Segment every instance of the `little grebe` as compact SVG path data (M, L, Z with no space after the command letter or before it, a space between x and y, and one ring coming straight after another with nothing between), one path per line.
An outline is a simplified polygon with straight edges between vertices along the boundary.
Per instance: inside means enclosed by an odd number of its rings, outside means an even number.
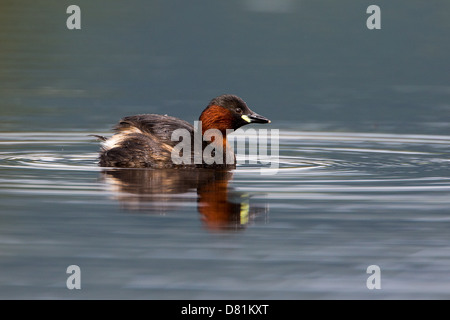
M192 125L185 121L177 118L165 115L147 114L124 117L114 129L116 133L110 138L98 137L103 140L99 161L99 165L103 167L155 168L235 168L235 154L227 142L226 134L229 129L235 130L250 123L270 123L270 120L250 110L242 99L234 95L221 95L211 100L199 118L202 136L210 129L217 129L221 134L223 139L216 139L212 137L208 139L203 138L201 142L201 149L197 151L194 145L196 131ZM189 149L190 163L177 163L172 160L172 151L181 141L173 141L172 132L177 129L184 129L191 138L192 145ZM209 145L213 146L212 154L220 152L219 157L222 161L212 163L202 158L200 163L194 160L199 152L203 152ZM234 161L225 161L231 157Z

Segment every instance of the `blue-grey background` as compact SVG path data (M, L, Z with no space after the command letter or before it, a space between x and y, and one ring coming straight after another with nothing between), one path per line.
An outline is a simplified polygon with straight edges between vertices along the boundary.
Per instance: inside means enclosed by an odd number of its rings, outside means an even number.
M450 242L448 237L450 197L449 151L450 135L450 2L443 0L375 1L345 0L145 1L141 0L75 1L24 1L2 0L0 10L0 298L50 299L55 298L231 299L374 298L450 298ZM239 232L211 232L202 225L195 192L168 199L181 202L166 212L163 204L148 202L146 208L161 209L165 214L133 212L134 200L127 204L114 182L104 180L96 164L97 142L88 134L107 134L120 117L140 113L167 113L193 122L211 98L223 93L237 93L255 111L273 120L269 128L280 130L280 172L273 176L260 176L259 171L240 166L229 186L251 197L261 213ZM366 289L366 266L378 264L382 271L382 289L373 291ZM66 267L72 264L81 265L82 290L66 289ZM66 8L73 3L81 7L81 30L66 29ZM373 3L381 7L381 30L366 29L366 8Z
M107 129L121 116L138 112L167 112L193 121L211 98L222 93L237 93L257 110L276 121L293 121L299 124L317 122L340 122L343 127L369 130L371 124L393 125L388 129L414 133L418 129L409 127L415 123L423 130L422 122L435 123L446 122L443 116L448 116L450 43L448 39L450 5L445 1L378 1L382 15L381 30L368 30L366 26L368 1L331 1L257 0L220 2L188 1L81 1L77 2L81 9L81 30L70 31L66 27L68 1L21 2L3 1L1 5L1 64L2 130L20 129L26 131L47 127L66 130L93 128Z

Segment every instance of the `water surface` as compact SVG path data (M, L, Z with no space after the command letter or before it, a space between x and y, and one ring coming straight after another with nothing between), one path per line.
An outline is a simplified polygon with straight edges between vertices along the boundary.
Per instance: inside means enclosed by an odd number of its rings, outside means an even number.
M446 298L449 260L448 239L450 177L448 173L450 136L311 132L286 131L280 135L280 167L277 175L261 175L259 167L241 165L231 174L178 172L147 170L111 170L99 168L96 164L98 143L86 133L39 132L1 134L1 179L2 215L1 236L3 280L1 294L3 298L54 298L58 297L111 298L287 298L322 298L425 297ZM78 294L65 289L65 268L73 263L79 265L83 274L82 289ZM373 264L380 265L383 274L382 290L374 293L366 288L366 268Z

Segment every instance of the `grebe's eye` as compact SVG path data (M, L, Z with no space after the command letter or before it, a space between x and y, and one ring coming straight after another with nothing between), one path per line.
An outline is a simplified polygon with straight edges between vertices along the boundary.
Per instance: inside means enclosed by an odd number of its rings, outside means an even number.
M234 110L238 113L241 114L242 113L242 109L238 107Z

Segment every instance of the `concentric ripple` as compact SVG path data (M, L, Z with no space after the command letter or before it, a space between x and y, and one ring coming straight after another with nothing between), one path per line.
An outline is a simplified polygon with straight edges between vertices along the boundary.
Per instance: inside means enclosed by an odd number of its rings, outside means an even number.
M245 155L241 154L246 150L238 150L238 166L237 173L249 174L260 173L267 175L291 174L298 172L302 174L313 169L327 170L342 174L353 172L360 174L373 174L371 168L396 170L400 174L419 167L429 172L442 170L446 169L450 162L449 152L450 136L350 133L304 132L282 131L280 137L278 156L271 157L269 162L262 163L255 159L256 164L250 165L244 161ZM99 144L91 134L86 132L28 132L26 133L0 133L0 168L11 168L57 170L100 171L96 164L98 153ZM94 134L105 135L105 133L95 133Z
M61 133L45 132L31 133L0 133L0 144L1 148L0 157L0 168L12 168L50 170L67 170L90 171L99 171L95 164L97 153L92 151L95 149L93 142L96 139L85 133Z

